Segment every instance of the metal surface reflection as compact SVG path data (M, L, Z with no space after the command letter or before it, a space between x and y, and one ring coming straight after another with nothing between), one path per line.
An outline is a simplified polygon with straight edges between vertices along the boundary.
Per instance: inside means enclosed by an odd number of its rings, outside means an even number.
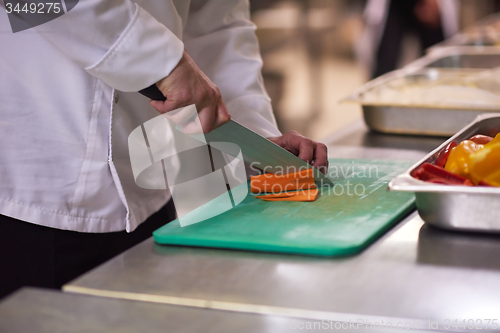
M449 266L479 269L500 270L500 261L491 259L500 257L500 235L484 234L450 231L441 229L427 225L423 225L419 232L418 243L418 252L417 259L419 263L443 266Z

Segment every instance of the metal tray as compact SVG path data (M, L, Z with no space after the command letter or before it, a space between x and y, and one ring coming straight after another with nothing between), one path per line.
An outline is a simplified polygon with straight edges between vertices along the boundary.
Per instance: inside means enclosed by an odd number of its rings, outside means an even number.
M483 47L500 47L500 13L494 13L478 21L452 37L427 49L427 52L432 52L440 48L450 46L475 46L480 48Z
M437 49L433 52L428 53L428 54L405 66L405 68L453 68L462 69L466 68L473 69L491 69L496 67L500 67L500 47L492 47L484 48L468 47L454 46L452 47L445 47Z
M439 50L442 48L453 47L469 47L475 49L479 51L484 50L492 50L500 48L500 33L494 33L476 32L478 33L462 34L458 34L452 37L434 45L428 48L425 52L429 54Z
M488 30L493 31L499 31L500 33L500 13L493 13L479 20L473 24L465 28L462 34L475 34L479 32L483 32Z
M496 114L481 115L469 125L441 145L404 173L393 179L389 184L390 190L415 192L417 209L420 215L425 222L441 228L457 230L500 233L500 188L486 187L451 186L429 183L413 178L410 174L424 163L430 163L434 162L439 152L452 141L458 143L477 134L494 135L500 131L500 113Z
M381 76L365 84L343 100L362 104L363 113L366 124L372 129L376 131L388 133L445 136L451 136L473 120L479 115L486 112L500 112L500 105L461 105L457 103L453 105L406 104L396 102L379 102L363 99L366 93L383 86L392 84L396 80L406 80L410 84L418 80L431 82L439 80L444 74L453 72L457 75L464 75L468 73L478 73L479 70L446 71L430 68L426 69L410 68L405 68Z

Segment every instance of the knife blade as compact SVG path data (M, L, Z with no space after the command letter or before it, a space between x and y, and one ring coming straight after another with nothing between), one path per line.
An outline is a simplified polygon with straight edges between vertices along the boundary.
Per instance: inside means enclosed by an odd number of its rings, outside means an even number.
M315 169L314 175L316 183L320 185L333 185L329 178L317 169L285 149L265 138L233 120L230 121L205 135L207 143L229 155L237 158L239 151L232 146L218 145L217 142L232 142L240 148L244 161L253 167L271 173L288 173L311 168Z
M324 174L317 169L285 149L249 129L233 120L210 132L205 134L205 138L207 142L225 153L234 157L238 157L239 151L230 145L218 145L215 143L226 142L233 143L239 147L244 161L253 167L271 173L286 173L293 172L310 168L314 168L314 176L316 184L320 187L333 185L332 181ZM153 100L167 100L155 85L153 85L138 92Z

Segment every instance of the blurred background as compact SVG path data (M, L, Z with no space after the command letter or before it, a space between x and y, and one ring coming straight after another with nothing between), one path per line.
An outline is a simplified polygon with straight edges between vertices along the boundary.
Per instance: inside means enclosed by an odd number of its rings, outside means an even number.
M367 81L389 70L400 67L423 55L423 49L452 35L482 18L500 10L500 0L313 0L250 0L253 21L257 26L257 31L264 63L263 73L265 83L272 100L279 127L283 131L295 130L316 140L322 140L333 132L362 117L360 105L345 103L339 101Z

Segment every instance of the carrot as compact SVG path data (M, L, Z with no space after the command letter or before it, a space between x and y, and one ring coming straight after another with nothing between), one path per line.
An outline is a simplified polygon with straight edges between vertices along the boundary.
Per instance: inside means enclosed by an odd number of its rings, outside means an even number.
M313 189L311 190L305 190L288 192L284 192L275 194L271 194L262 196L257 196L257 198L267 201L316 201L319 191L318 189Z
M265 192L277 193L296 190L307 190L316 188L314 181L313 169L308 169L297 172L283 175L271 174L268 173L251 177L250 185L252 193L267 193Z

